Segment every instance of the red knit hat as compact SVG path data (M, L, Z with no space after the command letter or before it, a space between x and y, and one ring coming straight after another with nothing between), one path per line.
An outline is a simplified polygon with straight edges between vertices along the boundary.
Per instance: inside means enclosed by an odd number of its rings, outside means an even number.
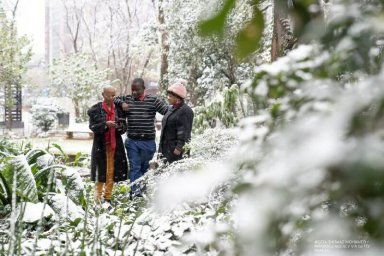
M177 96L178 96L183 99L185 99L187 92L185 87L186 81L184 80L179 80L179 81L173 84L168 88L167 92L174 94Z

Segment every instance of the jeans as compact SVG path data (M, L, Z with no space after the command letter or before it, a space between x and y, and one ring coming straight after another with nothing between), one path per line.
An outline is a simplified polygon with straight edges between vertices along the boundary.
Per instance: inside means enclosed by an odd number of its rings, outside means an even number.
M145 174L149 167L149 162L153 157L156 150L156 145L155 140L136 140L128 138L125 141L125 145L130 166L130 171L129 176L130 182L134 182ZM142 193L142 190L138 184L136 184L131 186L131 194L136 195Z

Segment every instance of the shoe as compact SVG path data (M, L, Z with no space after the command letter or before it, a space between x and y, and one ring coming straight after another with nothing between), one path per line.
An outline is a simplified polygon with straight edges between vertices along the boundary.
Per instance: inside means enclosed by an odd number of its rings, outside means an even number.
M101 206L101 208L107 212L109 212L113 211L113 206L106 200Z

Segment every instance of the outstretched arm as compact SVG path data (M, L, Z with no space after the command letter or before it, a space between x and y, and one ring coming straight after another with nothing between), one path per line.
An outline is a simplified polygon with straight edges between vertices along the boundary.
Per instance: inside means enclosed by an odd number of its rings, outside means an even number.
M129 107L127 103L126 104L128 97L129 96L118 96L114 98L114 101L115 105L120 106L124 111L128 111L129 109Z
M168 104L167 104L162 100L157 97L156 96L155 104L155 108L157 112L163 115L165 115L167 112L169 108L168 109Z

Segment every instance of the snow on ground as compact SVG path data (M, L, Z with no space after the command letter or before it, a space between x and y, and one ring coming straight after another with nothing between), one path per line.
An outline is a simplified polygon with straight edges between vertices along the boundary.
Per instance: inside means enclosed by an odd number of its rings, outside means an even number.
M191 144L192 153L190 158L165 166L162 162L157 170L149 170L140 182L148 187L145 199L128 200L127 183L122 182L115 186L114 209L110 210L102 206L89 207L85 209L75 204L65 194L57 194L49 198L49 204L56 213L54 218L39 221L39 225L45 224L44 231L36 232L32 226L37 224L29 224L31 229L28 236L22 238L23 250L25 255L35 250L38 255L43 254L50 250L56 253L68 253L77 255L83 252L90 256L98 251L105 255L168 255L193 254L196 241L202 246L213 241L214 234L226 230L228 225L221 214L217 214L217 208L221 203L226 180L231 176L228 167L221 165L237 141L233 130L215 129L208 130L203 134L193 136ZM92 184L86 178L84 190L88 197L92 199ZM185 187L184 193L172 193L173 189ZM196 186L202 187L198 193L194 192ZM81 243L77 237L82 237L85 247ZM201 177L205 180L204 184L198 182ZM26 212L24 218L33 218ZM188 190L185 178L190 181ZM37 235L37 246L33 245ZM213 225L212 221L217 221L218 225ZM188 204L181 201L188 199ZM169 208L165 212L164 207Z

